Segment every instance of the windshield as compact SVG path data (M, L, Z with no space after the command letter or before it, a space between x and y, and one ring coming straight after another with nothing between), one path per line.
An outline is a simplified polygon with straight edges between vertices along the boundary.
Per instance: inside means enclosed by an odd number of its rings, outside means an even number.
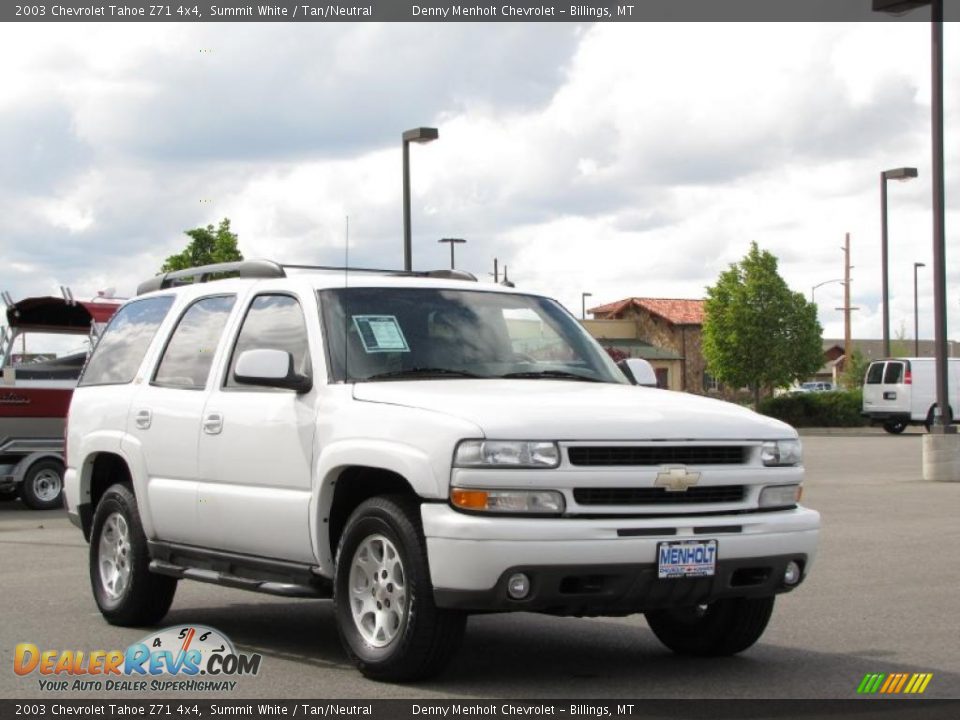
M319 292L332 379L339 382L417 379L478 378L520 378L627 383L610 358L569 313L551 299L525 295L427 288L357 288L328 289Z
M75 379L79 376L90 348L90 339L85 335L74 333L54 333L28 331L4 334L2 365L16 367L18 379Z

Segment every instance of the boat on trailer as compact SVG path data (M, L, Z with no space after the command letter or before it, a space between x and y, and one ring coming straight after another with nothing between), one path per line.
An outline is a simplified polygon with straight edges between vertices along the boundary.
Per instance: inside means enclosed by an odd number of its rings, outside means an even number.
M30 297L15 303L7 291L0 295L6 307L6 323L0 339L0 500L12 500L19 495L26 506L36 509L58 508L62 503L64 438L65 421L71 398L87 358L102 330L121 304L121 300L105 297L87 301L76 300L68 288L61 288L63 297Z

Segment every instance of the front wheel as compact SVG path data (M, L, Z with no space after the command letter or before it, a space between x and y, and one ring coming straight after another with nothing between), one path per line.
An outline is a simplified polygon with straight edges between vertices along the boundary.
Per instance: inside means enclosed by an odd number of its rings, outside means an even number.
M374 497L361 504L347 521L337 551L333 599L338 632L348 657L367 678L386 681L409 681L427 678L439 673L458 648L464 631L466 616L460 612L437 608L434 604L425 547L416 504L402 497Z
M700 656L727 656L741 652L756 643L763 633L770 619L774 604L774 596L759 598L735 598L716 601L707 605L652 611L645 613L648 624L659 640L667 647L678 654Z
M176 578L154 574L149 571L149 553L134 494L126 485L115 484L106 491L97 506L94 517L90 541L89 570L94 597L102 615L110 624L122 626L152 625L162 619L172 603L177 584Z
M35 510L45 510L57 508L62 506L62 497L64 468L62 463L55 459L44 459L33 463L27 470L22 481L20 494L25 505Z
M900 434L904 432L908 424L905 420L889 420L883 423L883 427L886 432L892 434Z

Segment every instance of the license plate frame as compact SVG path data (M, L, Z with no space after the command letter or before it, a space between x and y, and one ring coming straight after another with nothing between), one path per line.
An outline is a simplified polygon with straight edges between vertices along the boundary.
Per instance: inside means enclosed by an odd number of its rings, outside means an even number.
M688 539L684 540L662 541L657 543L657 563L658 579L667 579L711 577L716 576L716 567L718 551L718 541L715 539L697 540ZM672 548L677 548L680 552L673 552Z

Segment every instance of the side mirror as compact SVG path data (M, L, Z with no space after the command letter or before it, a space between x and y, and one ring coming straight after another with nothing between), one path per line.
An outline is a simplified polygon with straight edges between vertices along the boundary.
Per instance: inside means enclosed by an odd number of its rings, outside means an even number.
M312 378L298 374L293 369L293 356L289 352L273 349L253 349L244 351L238 358L234 371L234 380L239 383L267 387L272 387L293 390L298 394L308 393L312 386Z
M628 358L618 362L617 365L630 381L635 385L646 387L657 387L657 381L656 374L653 367L647 360L638 358Z

